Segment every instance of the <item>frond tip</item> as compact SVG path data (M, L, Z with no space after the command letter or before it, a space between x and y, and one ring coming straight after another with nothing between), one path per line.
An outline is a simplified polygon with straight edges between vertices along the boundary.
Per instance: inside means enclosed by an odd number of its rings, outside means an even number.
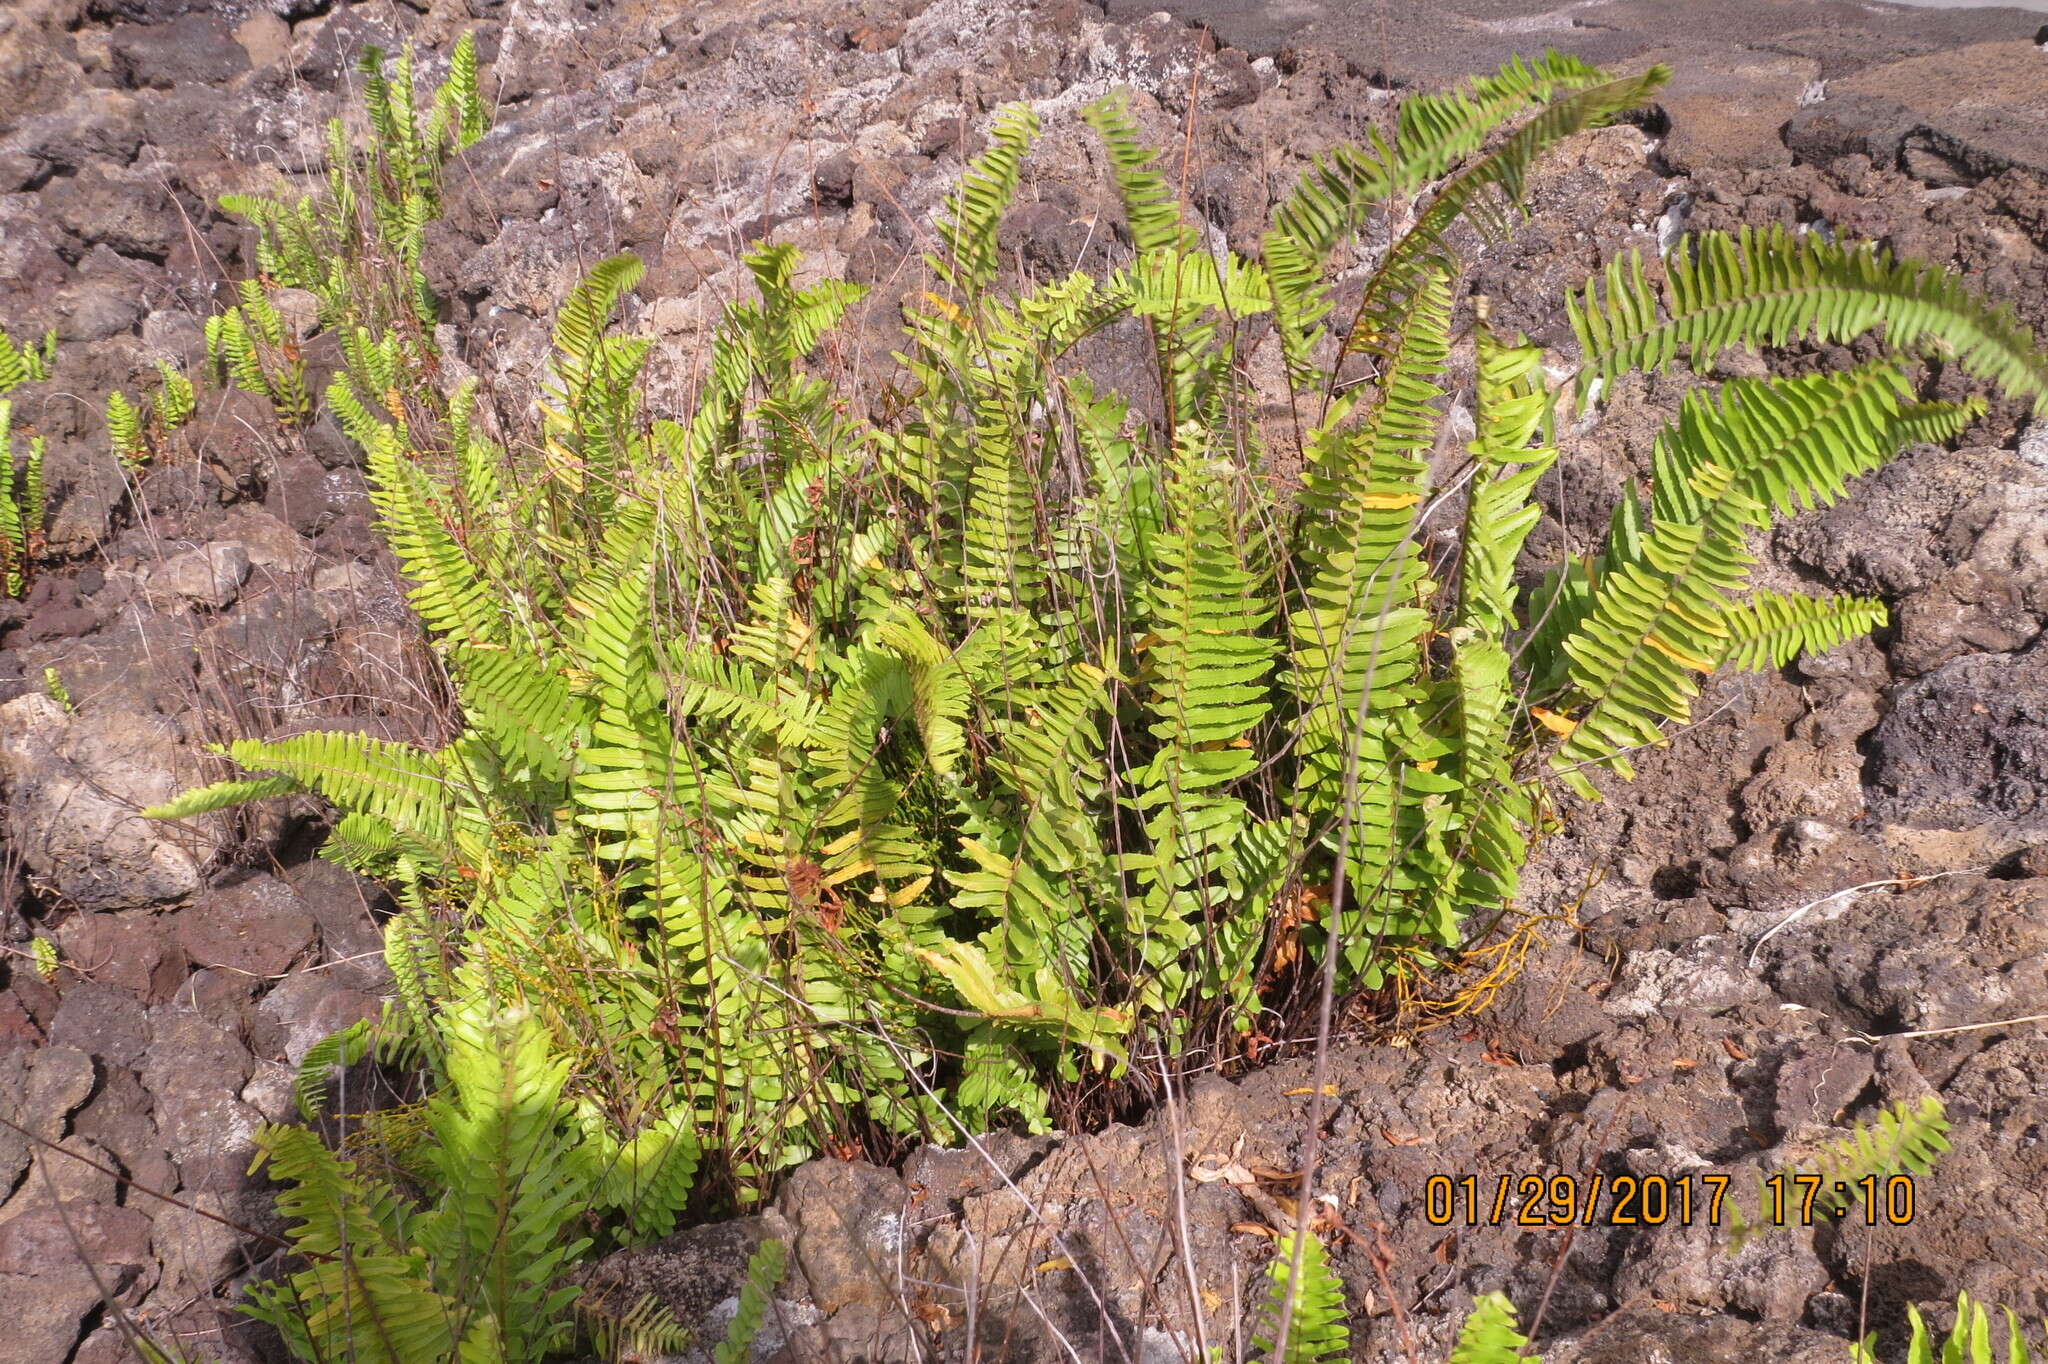
M1662 281L1649 281L1637 251L1619 257L1581 292L1567 295L1567 307L1585 359L1580 382L1611 380L1632 369L1662 370L1685 348L1695 369L1706 370L1726 349L1776 346L1805 338L1842 344L1882 326L1888 346L1901 352L1926 347L1954 357L1968 373L2032 402L2037 413L2048 412L2048 358L2007 308L1979 301L1953 273L1921 260L1900 260L1868 243L1833 243L1773 226L1769 231L1709 232L1686 238L1665 260Z
M1284 1240L1268 1268L1268 1297L1254 1339L1254 1351L1277 1364L1334 1364L1349 1357L1350 1341L1343 1285L1328 1263L1327 1254L1312 1233L1302 1233Z
M1479 1297L1461 1329L1459 1337L1450 1357L1449 1364L1540 1364L1540 1361L1526 1360L1521 1352L1529 1341L1518 1333L1516 1311L1505 1294L1493 1293Z

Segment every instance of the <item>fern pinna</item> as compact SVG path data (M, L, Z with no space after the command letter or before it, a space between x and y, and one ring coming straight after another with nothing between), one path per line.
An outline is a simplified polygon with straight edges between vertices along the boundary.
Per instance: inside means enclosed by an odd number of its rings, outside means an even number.
M703 1165L743 1194L862 1120L901 1133L1051 1116L1044 1076L1122 1067L1132 1048L1225 1035L1326 951L1344 990L1377 988L1455 953L1513 900L1528 845L1556 799L1684 720L1708 672L1775 665L1873 626L1881 603L1749 592L1750 534L1780 515L1835 498L1906 443L1955 433L1975 409L1920 400L1903 362L1930 347L2010 392L2041 401L2048 365L2017 326L1934 273L1859 249L1770 236L1687 238L1663 267L1625 259L1575 301L1583 386L1682 354L1883 330L1890 358L1797 379L1745 380L1691 395L1657 442L1652 486L1623 496L1602 550L1529 581L1521 557L1560 446L1550 355L1467 314L1461 257L1509 228L1540 151L1640 104L1666 73L1619 79L1556 55L1406 104L1390 133L1323 157L1277 210L1258 262L1204 245L1122 101L1092 108L1135 250L1110 272L1005 286L995 243L1038 126L1029 109L1003 111L940 217L930 290L906 309L902 411L867 421L813 354L862 290L802 279L788 246L748 254L758 298L726 309L691 412L650 418L639 395L649 344L611 327L641 275L630 257L600 263L561 307L533 440L494 440L470 390L427 386L389 313L362 314L330 403L366 451L380 517L460 697L467 729L439 752L333 733L230 748L246 775L158 810L186 815L285 790L320 790L344 810L329 855L400 880L407 908L387 932L404 1024L445 1071L454 1002L481 998L534 1020L585 1145L618 1162L604 1197L634 1209L627 1236L669 1226ZM1341 323L1323 277L1334 250L1396 196L1417 207ZM1126 320L1145 336L1148 384L1121 394L1091 382L1075 355ZM1254 393L1245 349L1269 315L1288 393ZM1461 453L1441 439L1469 342L1476 431ZM1288 429L1254 420L1269 395L1290 397ZM402 149L404 108L390 102L379 137Z

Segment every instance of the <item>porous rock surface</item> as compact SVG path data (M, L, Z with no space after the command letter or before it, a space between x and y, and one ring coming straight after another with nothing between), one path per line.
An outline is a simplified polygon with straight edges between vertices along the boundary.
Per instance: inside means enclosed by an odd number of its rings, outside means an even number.
M0 1364L124 1359L121 1312L207 1360L274 1358L276 1344L226 1308L239 1284L276 1269L269 1195L245 1174L255 1124L290 1113L290 1068L321 1035L377 1008L379 890L308 856L322 817L303 801L173 826L134 812L208 774L206 741L342 724L433 742L447 723L348 444L327 424L284 435L260 398L213 393L167 458L129 480L107 450L96 394L202 350L199 321L247 266L248 231L214 208L221 193L309 183L360 47L414 38L429 71L460 30L477 31L497 127L459 162L426 258L455 355L516 407L542 360L551 305L590 262L626 248L650 264L630 321L658 337L650 401L672 410L692 388L707 329L748 284L737 251L761 238L799 245L809 268L875 286L834 360L880 385L935 208L1002 101L1031 100L1046 129L1002 241L1005 260L1032 275L1102 265L1119 249L1100 156L1076 114L1088 97L1126 85L1149 138L1174 145L1191 113L1189 198L1211 232L1244 252L1308 155L1358 134L1410 84L1437 84L1553 42L1601 61L1680 65L1655 117L1577 141L1540 172L1530 225L1476 268L1501 321L1568 349L1559 290L1623 248L1668 242L1687 226L1772 225L1868 237L1959 270L2039 328L2048 320L2048 198L2037 16L1753 0L1721 8L1616 0L1553 11L1519 3L1258 6L1074 0L811 0L725 4L275 0L23 0L0 14L0 319L14 335L59 331L58 372L15 393L15 426L48 439L49 554L25 600L0 605L0 947L0 1303ZM1318 1147L1362 1359L1440 1358L1476 1294L1506 1290L1527 1314L1546 1295L1545 1358L1583 1363L1840 1359L1867 1280L1879 1328L1966 1291L2038 1318L2048 1307L2048 1057L2038 1024L1981 1027L2048 1008L2048 429L2000 403L1952 449L1921 448L1765 543L1764 581L1876 593L1892 607L1887 631L1777 674L1715 684L1691 727L1541 849L1530 871L1531 955L1487 1013L1332 1053ZM824 1161L795 1172L769 1210L606 1261L592 1277L716 1333L753 1240L774 1233L794 1252L760 1352L795 1359L1176 1359L1237 1340L1303 1147L1314 1070L1299 1054L1235 1081L1195 1076L1141 1126L919 1150L900 1170ZM1707 1226L1607 1226L1431 1225L1427 1178L1746 1174L1791 1161L1877 1105L1935 1092L1957 1125L1910 1229L1786 1233L1728 1257ZM1659 378L1579 434L1531 548L1540 557L1585 549L1685 384ZM32 931L55 939L66 965L46 984L23 956ZM315 387L335 363L332 342L306 336Z

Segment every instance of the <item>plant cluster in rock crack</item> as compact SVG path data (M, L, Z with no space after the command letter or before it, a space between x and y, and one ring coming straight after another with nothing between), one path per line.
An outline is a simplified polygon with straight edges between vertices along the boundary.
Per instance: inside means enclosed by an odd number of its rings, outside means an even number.
M219 374L303 424L316 407L273 283L310 290L347 363L321 400L364 451L380 521L460 702L464 732L438 751L337 731L227 747L246 774L152 810L173 818L310 789L341 811L324 855L396 882L403 907L384 932L398 996L384 1021L339 1034L308 1057L309 1106L329 1065L401 1049L442 1086L424 1106L358 1119L418 1204L298 1131L262 1137L315 1266L261 1300L308 1357L344 1337L362 1359L379 1292L420 1332L390 1358L535 1359L552 1347L585 1212L600 1246L669 1232L703 1174L740 1199L854 1127L940 1137L1002 1121L1047 1126L1052 1085L1229 1041L1281 990L1328 964L1341 991L1376 989L1445 963L1512 906L1529 843L1552 817L1553 784L1580 793L1687 717L1706 673L1777 665L1873 628L1881 603L1751 591L1749 533L1843 491L1910 442L1953 437L1977 406L1918 400L1905 366L1930 350L2006 391L2048 407L2048 364L2024 331L1934 268L1784 232L1689 237L1661 264L1625 256L1568 301L1582 352L1572 385L1526 340L1461 320L1461 253L1512 230L1530 167L1547 147L1642 104L1667 73L1618 78L1557 54L1404 103L1388 132L1324 156L1274 213L1257 262L1213 246L1190 222L1119 100L1092 104L1132 248L1115 271L1011 286L999 278L997 236L1038 126L1025 106L1002 110L939 220L931 290L906 312L901 410L872 419L811 358L863 289L803 276L787 245L747 254L759 298L726 308L694 409L653 415L640 396L650 342L611 327L642 269L628 256L598 264L561 304L532 429L498 430L472 381L444 386L418 252L445 160L485 132L467 40L439 97L417 106L409 61L369 60L370 150L334 130L325 195L229 203L261 228L260 273L206 332ZM1569 396L1588 404L1623 374L1806 338L1845 342L1881 328L1883 358L1836 371L1697 389L1658 439L1648 494L1625 493L1600 551L1526 575L1520 560ZM1329 259L1392 203L1412 204L1340 318ZM1121 394L1090 381L1076 351L1135 336L1157 388ZM1455 349L1471 344L1477 433L1448 470L1440 452ZM1286 393L1256 392L1247 353L1267 333L1282 353ZM115 433L139 460L151 426L139 415ZM1455 520L1455 553L1425 532ZM1291 422L1257 419L1279 397Z

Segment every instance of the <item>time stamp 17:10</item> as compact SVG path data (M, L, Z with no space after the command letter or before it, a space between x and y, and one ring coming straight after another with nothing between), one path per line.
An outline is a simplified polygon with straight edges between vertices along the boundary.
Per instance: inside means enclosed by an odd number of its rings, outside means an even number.
M1597 1174L1585 1180L1566 1175L1503 1174L1488 1182L1475 1174L1458 1177L1440 1174L1426 1180L1424 1216L1431 1225L1608 1226L1719 1225L1737 1215L1727 1195L1734 1176L1709 1174L1676 1177ZM1867 1225L1908 1225L1915 1216L1915 1187L1912 1175L1866 1176L1853 1181L1829 1180L1814 1174L1780 1173L1762 1179L1761 1221L1766 1225L1803 1226L1859 1220ZM1745 1208L1739 1216L1745 1221L1753 1215Z

